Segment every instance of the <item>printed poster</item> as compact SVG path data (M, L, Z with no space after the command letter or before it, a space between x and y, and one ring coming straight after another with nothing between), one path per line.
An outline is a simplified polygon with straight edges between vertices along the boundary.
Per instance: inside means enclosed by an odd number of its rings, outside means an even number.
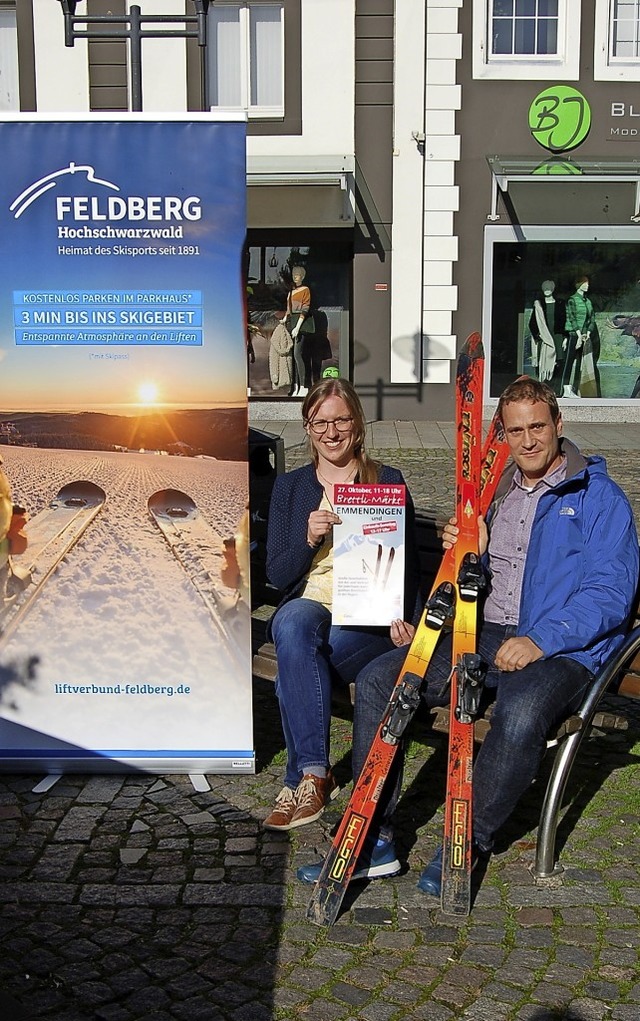
M196 114L178 121L115 117L89 121L7 120L1 123L0 214L0 451L15 503L25 508L28 550L15 556L0 602L0 766L55 769L253 772L247 534L248 502L246 364L241 256L245 233L245 124L214 121Z
M393 619L404 619L405 537L405 514L406 490L404 485L376 484L336 485L334 489L334 508L342 523L333 527L334 548L332 620L337 625L389 625Z

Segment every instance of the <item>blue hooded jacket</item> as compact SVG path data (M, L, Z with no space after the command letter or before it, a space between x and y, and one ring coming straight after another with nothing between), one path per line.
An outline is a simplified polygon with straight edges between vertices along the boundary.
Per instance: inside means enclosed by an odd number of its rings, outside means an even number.
M533 523L525 566L517 635L529 637L543 652L545 657L570 656L595 674L622 642L637 594L639 561L638 539L632 510L624 493L608 475L605 461L601 456L584 457L570 441L561 438L561 448L567 459L566 478L541 496ZM516 465L510 465L503 475L487 522L510 488Z

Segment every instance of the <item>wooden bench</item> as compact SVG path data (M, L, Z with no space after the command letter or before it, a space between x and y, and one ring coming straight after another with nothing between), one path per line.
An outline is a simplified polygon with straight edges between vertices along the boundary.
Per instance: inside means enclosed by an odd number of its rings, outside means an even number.
M555 856L557 828L561 806L567 783L582 741L590 731L623 731L628 729L629 723L621 703L620 712L599 706L604 696L613 696L613 700L640 699L640 606L633 627L620 650L597 676L580 709L562 722L557 731L549 735L547 746L556 749L539 820L535 862L532 869L535 878L542 881L558 875L563 870ZM416 523L423 592L428 592L438 567L442 553L441 540L443 522L423 512L417 512ZM266 640L266 627L274 606L261 605L252 617L252 668L254 676L271 681L275 679L277 669L274 646ZM432 709L432 728L438 732L449 733L449 707ZM474 724L475 741L482 742L490 726L491 710L491 706ZM338 689L334 693L335 703L344 705L347 700L346 692ZM350 697L353 703L354 688L351 684Z

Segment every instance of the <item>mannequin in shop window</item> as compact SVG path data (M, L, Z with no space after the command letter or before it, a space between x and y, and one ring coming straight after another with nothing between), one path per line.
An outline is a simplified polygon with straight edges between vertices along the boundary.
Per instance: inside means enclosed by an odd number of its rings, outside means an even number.
M576 292L567 300L565 325L566 335L563 343L564 361L561 382L561 397L576 398L580 396L580 386L582 359L586 349L591 350L590 338L595 326L593 306L587 295L590 280L584 275L575 280Z
M564 331L566 311L563 302L555 297L555 282L551 280L544 280L540 291L534 302L533 309L529 322L529 328L533 339L532 350L532 363L537 369L538 378L543 382L548 382L553 386L552 380L562 362Z
M291 271L292 287L288 294L286 324L288 330L293 340L293 383L290 396L305 397L311 384L311 345L315 327L311 309L311 293L309 288L304 282L307 270L301 266L293 266Z

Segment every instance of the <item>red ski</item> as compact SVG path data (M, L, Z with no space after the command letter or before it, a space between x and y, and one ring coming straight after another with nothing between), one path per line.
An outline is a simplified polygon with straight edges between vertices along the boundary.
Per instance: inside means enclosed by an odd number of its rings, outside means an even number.
M481 512L480 490L482 469L480 448L482 432L482 398L484 355L481 341L477 335L468 340L459 360L456 381L457 454L456 459L456 515L459 532L454 552L457 595L452 634L452 665L447 784L445 810L441 904L443 912L466 916L470 910L470 891L472 848L472 789L474 733L473 722L478 711L483 682L483 671L476 647L478 596L484 582L478 547L478 516Z
M317 924L330 926L335 921L369 829L379 798L402 736L419 704L419 690L446 620L453 616L456 600L455 585L457 578L454 548L445 552L430 595L361 773L355 784L348 804L314 889L307 911L307 918ZM485 513L495 493L496 487L509 456L501 424L494 416L483 450L481 482L481 509ZM482 349L480 336L474 333L465 344L465 351ZM465 355L465 366L469 358Z

